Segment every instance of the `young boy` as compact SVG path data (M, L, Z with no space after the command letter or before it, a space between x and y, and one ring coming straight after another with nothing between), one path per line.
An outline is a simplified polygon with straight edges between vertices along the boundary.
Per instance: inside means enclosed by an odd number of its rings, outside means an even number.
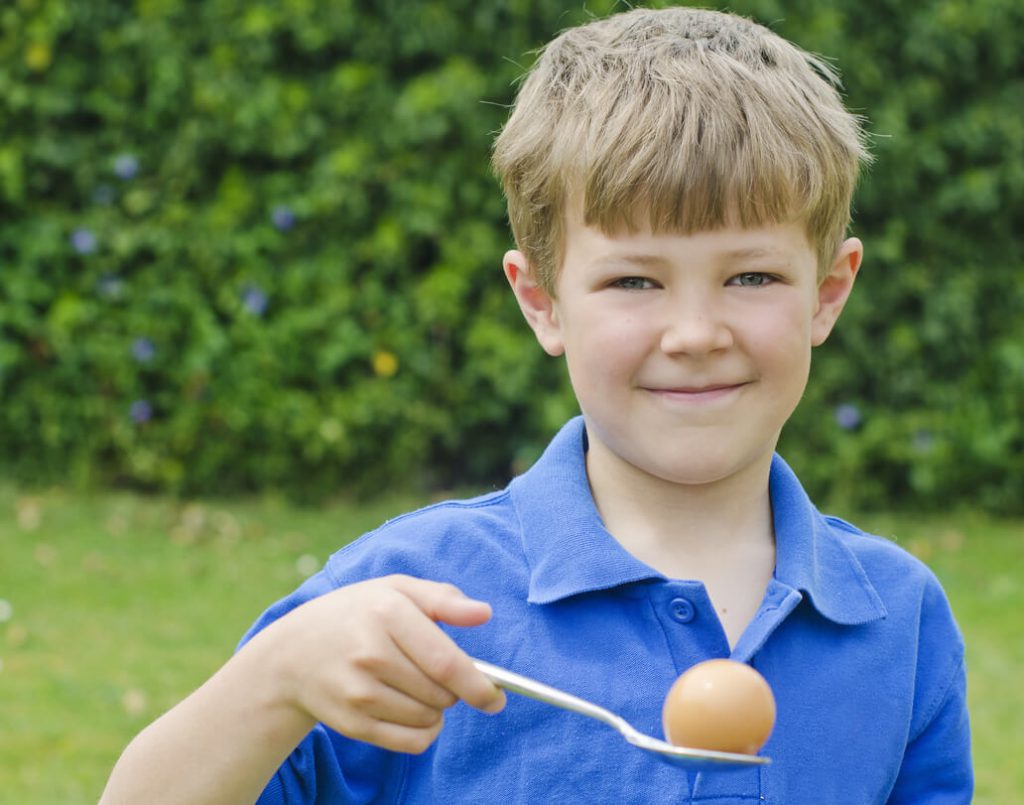
M547 47L524 84L494 153L518 247L504 256L504 272L529 324L547 353L564 357L583 416L567 423L537 464L503 490L471 500L446 502L397 518L336 553L323 570L262 616L236 655L202 687L135 738L116 765L104 803L210 802L629 803L636 802L969 803L972 788L962 640L938 582L925 567L893 544L818 513L774 448L806 385L812 348L825 341L850 293L863 254L860 241L844 237L859 163L866 158L859 121L842 108L829 67L761 27L732 15L676 8L630 11L565 32ZM479 658L550 683L616 711L645 733L659 736L662 699L676 676L698 661L727 656L756 666L774 688L778 714L764 766L689 774L627 744L606 725L516 695L506 699L471 663Z

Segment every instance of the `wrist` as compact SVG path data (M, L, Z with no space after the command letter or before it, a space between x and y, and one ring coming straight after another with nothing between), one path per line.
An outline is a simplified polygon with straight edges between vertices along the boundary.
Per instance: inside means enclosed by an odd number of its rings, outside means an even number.
M259 721L276 740L289 739L293 747L316 725L317 719L302 705L300 675L293 658L293 653L279 645L278 635L280 623L275 623L253 638L239 653L235 658L246 665L245 679L250 680L248 696L251 706Z

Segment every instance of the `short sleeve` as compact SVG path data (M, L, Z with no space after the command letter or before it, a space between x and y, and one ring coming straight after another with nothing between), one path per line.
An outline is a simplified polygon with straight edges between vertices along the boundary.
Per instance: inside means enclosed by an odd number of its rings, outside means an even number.
M291 754L277 771L258 800L257 805L345 805L397 800L403 776L404 756L345 738L318 724Z
M967 686L963 639L955 622L947 600L937 580L932 578L924 597L921 628L921 643L918 664L918 691L915 696L914 719L900 770L889 800L890 805L925 803L932 805L958 805L972 801L974 783L971 755L969 719L967 705Z
M293 751L272 777L258 801L258 805L334 805L392 801L403 780L405 756L345 737L319 723ZM271 606L242 639L241 646L267 626L303 604L340 586L339 582L326 568L310 578L290 595Z

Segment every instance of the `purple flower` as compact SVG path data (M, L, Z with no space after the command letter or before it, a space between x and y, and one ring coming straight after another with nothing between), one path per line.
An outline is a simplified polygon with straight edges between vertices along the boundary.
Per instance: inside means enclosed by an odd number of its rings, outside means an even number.
M281 231L288 231L293 227L296 221L296 216L292 209L286 205L281 204L274 207L271 213L271 221L276 228Z
M155 357L156 351L155 344L149 339L144 337L140 337L133 340L131 350L132 355L135 360L141 363L148 363Z
M254 316L262 316L266 309L268 302L268 297L258 286L252 285L248 285L243 289L242 296L242 303L245 309Z
M137 424L141 424L147 422L152 418L153 410L151 404L146 400L139 399L133 402L130 408L130 417L133 422Z
M139 168L139 162L136 156L130 153L124 153L117 156L114 161L114 173L121 179L125 181L131 180L137 175Z
M861 414L857 406L851 403L843 403L836 407L835 412L835 419L840 428L849 431L855 430L861 423L862 419Z
M72 233L69 239L72 248L78 253L84 255L92 254L97 249L97 238L89 228L76 228Z

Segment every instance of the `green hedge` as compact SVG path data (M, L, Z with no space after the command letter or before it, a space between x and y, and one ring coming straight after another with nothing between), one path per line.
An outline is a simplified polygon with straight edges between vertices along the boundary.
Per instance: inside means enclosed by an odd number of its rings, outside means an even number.
M6 474L24 482L122 483L189 494L274 489L313 498L341 489L376 491L391 485L499 482L527 462L574 407L561 368L534 344L500 275L500 255L510 245L500 193L486 166L490 147L528 53L561 28L610 10L615 2L356 0L108 0L15 0L0 11L0 445ZM806 47L833 56L844 74L849 103L870 116L878 160L857 197L856 227L869 248L858 296L830 344L819 351L808 397L784 437L784 450L816 493L847 505L946 505L959 498L999 510L1024 510L1024 357L1022 260L1015 230L1024 220L1024 88L1017 40L1024 14L1014 0L903 2L798 1L732 3Z
M834 336L818 357L809 393L784 438L784 448L816 491L848 506L950 507L961 503L1003 512L1024 512L1024 258L1019 241L1024 219L1024 59L1016 42L1024 21L1024 5L1014 0L898 2L863 3L833 3L811 20L814 3L787 5L794 35L815 49L835 56L842 69L850 105L869 116L877 160L856 199L855 228L866 242L866 261L855 295ZM806 4L807 18L795 8Z

